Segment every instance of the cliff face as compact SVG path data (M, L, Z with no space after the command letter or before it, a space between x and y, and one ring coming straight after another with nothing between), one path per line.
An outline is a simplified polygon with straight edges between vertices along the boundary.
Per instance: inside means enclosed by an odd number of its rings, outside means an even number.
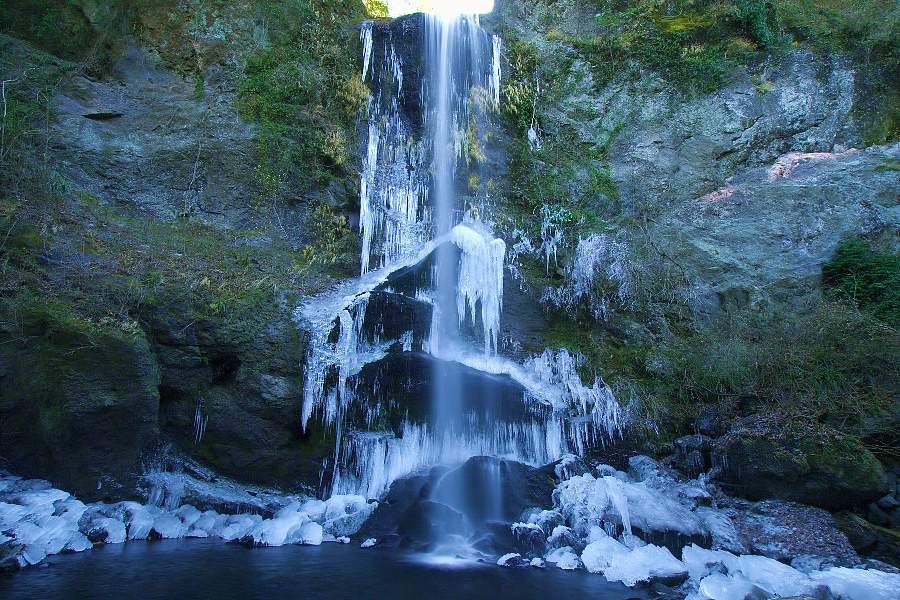
M171 451L193 455L219 471L242 479L293 488L315 484L328 436L304 437L299 428L305 337L291 316L299 298L353 272L359 255L349 221L355 210L357 180L351 148L360 85L355 31L341 29L362 13L353 2L312 13L313 6L245 3L224 8L209 2L155 3L123 13L117 3L22 3L16 21L2 26L57 55L15 37L0 35L2 69L10 115L4 122L2 219L4 224L0 376L0 413L5 424L0 449L5 468L50 479L88 498L133 496L140 473ZM50 18L75 29L80 36L63 49L40 28ZM339 100L327 95L332 85L346 92Z
M867 64L846 40L842 50L826 51L816 40L777 42L799 13L770 14L749 28L738 8L715 14L704 4L538 2L531 4L505 1L484 22L503 36L506 55L503 116L511 135L505 142L511 174L495 183L502 191L496 220L506 229L521 292L507 301L506 314L517 314L536 303L543 307L542 324L528 335L507 318L506 332L526 353L550 345L578 350L642 416L652 445L667 453L669 437L697 430L714 437L730 431L719 452L739 454L761 435L774 440L775 453L804 463L799 475L760 452L724 470L723 479L738 492L754 481L756 497L802 495L805 502L822 503L817 492L798 492L828 471L833 485L864 488L868 499L882 491L882 472L868 448L883 448L897 424L896 377L874 365L896 365L895 359L875 348L896 352L899 340L893 327L835 294L823 270L848 240L861 239L890 265L882 275L896 281L898 217L896 167L900 152L896 137L872 135L872 123L888 117L872 112L886 93L872 82L896 72L895 61ZM861 502L847 494L844 506ZM858 458L859 469L845 468Z
M224 9L199 0L137 11L123 35L107 45L99 72L76 61L78 51L47 47L45 38L15 30L59 55L49 54L16 37L0 36L0 67L13 110L5 125L2 218L4 281L0 286L0 416L5 424L0 451L8 469L46 478L86 498L128 496L142 467L167 446L196 457L226 475L286 487L313 486L334 442L326 431L299 431L305 336L291 318L298 301L358 269L356 115L366 94L359 76L355 2L333 3L328 23L316 21L322 13L270 14L251 1ZM822 448L864 454L866 497L880 490L881 470L869 451L892 443L896 422L896 330L842 300L823 299L822 268L845 240L863 236L879 255L897 255L899 144L870 137L871 76L851 52L800 44L769 48L759 39L740 61L730 46L722 62L707 52L750 34L709 32L703 43L680 37L680 57L705 56L700 68L635 54L634 45L603 45L638 26L661 27L680 15L643 15L570 1L528 3L504 0L483 23L504 38L502 128L490 128L487 145L471 157L476 179L457 183L469 206L485 204L511 249L502 324L505 352L520 358L551 346L583 353L589 370L611 382L623 402L631 398L648 434L637 442L663 451L671 438L699 427L719 440L717 453L745 457L743 477L757 468L772 485L754 494L774 493L790 477L743 450L770 433L818 478L839 476L849 463ZM83 3L87 27L101 27L91 3Z

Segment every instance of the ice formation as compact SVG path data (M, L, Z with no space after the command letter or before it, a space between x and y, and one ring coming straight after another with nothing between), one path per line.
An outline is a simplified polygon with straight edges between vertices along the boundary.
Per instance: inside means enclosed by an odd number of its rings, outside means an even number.
M403 92L403 66L390 35L386 36L381 51L383 59L379 64L374 55L373 22L365 22L361 30L363 49L363 73L365 77L371 69L374 90L368 102L368 122L366 148L360 180L360 231L362 240L361 273L367 273L372 266L379 267L412 250L425 241L427 216L427 168L424 144L413 142L412 125L403 118L400 102Z
M470 117L485 107L471 97L489 97L495 106L500 102L502 41L487 34L473 17L442 19L424 17L427 70L422 78L422 124L412 123L404 108L404 67L390 29L367 23L361 27L363 77L371 86L360 192L361 277L305 303L297 313L312 336L308 346L301 424L305 431L313 417L335 431L334 458L322 466L333 474L322 491L379 497L395 479L430 465L456 463L481 454L513 459L535 465L550 462L569 452L583 453L586 448L620 433L626 419L611 391L599 378L587 387L578 379L576 360L564 352L539 355L523 366L500 356L500 330L506 244L494 236L489 225L464 212L453 185L461 158L468 155ZM436 424L404 420L392 431L380 429L379 408L369 401L371 391L351 383L364 366L382 359L395 341L402 352L428 352L437 361L456 362L491 375L508 375L525 389L522 400L529 416L521 422L485 421L472 414L455 415L454 422ZM403 292L417 303L431 305L431 328L426 340L413 345L412 332L394 341L362 333L370 295L395 272L432 260L431 287ZM346 418L365 411L365 426ZM448 330L449 315L456 311L456 331ZM482 348L471 347L470 332ZM455 400L434 403L455 406Z
M597 319L607 319L610 306L613 301L623 306L627 306L631 303L633 273L629 258L628 247L624 242L606 234L595 234L579 241L574 258L567 271L567 281L565 285L548 289L543 300L559 307L573 306L583 301L590 307ZM614 287L614 291L607 291L603 285L607 283Z
M453 228L449 239L461 250L457 288L457 313L461 322L465 320L467 313L474 320L480 306L481 322L484 335L484 350L486 354L497 351L501 309L503 298L503 267L506 250L506 246L502 239L493 239L465 225L460 225Z
M595 377L591 388L584 385L578 372L584 357L572 354L565 349L555 351L547 349L540 356L530 359L524 366L540 384L526 386L536 399L549 398L556 410L570 412L583 425L571 427L571 444L576 454L583 454L586 447L622 434L627 416L607 384L600 377ZM583 417L588 417L587 423Z
M500 103L501 75L501 64L502 42L501 37L495 34L492 38L492 65L490 85L494 104L499 107Z
M358 496L335 496L325 502L319 500L291 501L268 518L255 514L221 514L211 510L202 511L191 505L169 506L126 501L112 504L98 503L86 504L43 480L29 480L3 474L0 478L0 533L0 561L19 568L40 563L49 555L87 550L100 543L116 544L131 540L213 537L255 546L278 546L288 544L318 545L324 542L344 542L346 536L354 534L377 506Z
M506 562L524 565L542 561L565 570L583 569L628 586L657 581L678 587L677 592L691 600L745 600L750 597L764 598L810 596L840 598L844 600L887 600L900 597L900 575L871 569L839 567L822 569L817 565L806 573L769 557L729 552L721 548L713 536L711 550L693 543L683 546L680 560L669 549L646 541L655 533L675 533L697 536L710 528L709 512L727 521L727 515L709 504L710 499L701 495L703 481L679 482L648 457L639 456L631 458L628 474L603 464L594 468L595 474L576 475L560 481L553 495L554 509L531 513L527 523L517 523L512 526L514 536L526 530L547 536L544 556L506 555Z
M516 560L521 558L521 555L518 553L509 553L502 556L498 559L496 564L499 566L509 566L515 562Z
M367 21L361 25L360 32L360 40L362 44L363 51L362 60L362 76L364 80L367 78L372 57L373 43L373 22Z

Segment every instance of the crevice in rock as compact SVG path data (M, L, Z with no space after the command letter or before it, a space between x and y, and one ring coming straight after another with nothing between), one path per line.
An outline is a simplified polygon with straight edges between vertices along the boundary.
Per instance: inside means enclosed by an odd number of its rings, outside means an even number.
M212 385L222 385L230 383L234 381L241 364L240 358L234 353L223 353L214 355L209 358L209 366L212 372Z

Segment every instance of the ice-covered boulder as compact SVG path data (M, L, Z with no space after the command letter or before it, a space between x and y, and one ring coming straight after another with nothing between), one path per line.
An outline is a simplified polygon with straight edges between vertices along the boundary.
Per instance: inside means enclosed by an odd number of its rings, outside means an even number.
M326 532L336 537L355 535L378 506L377 502L368 503L363 496L354 495L334 496L326 502L323 527Z
M563 570L573 570L581 568L583 566L580 558L573 548L569 547L561 547L551 551L544 557L546 562L554 565Z
M582 553L581 557L586 569L590 572L595 573L603 573L611 564L614 558L629 552L628 548L613 538L604 535L597 537L587 545Z
M629 586L642 582L659 581L668 585L677 585L684 581L688 575L687 569L683 563L674 557L668 549L649 544L634 549L627 552L614 555L609 564L603 571L603 575L610 581L619 581Z
M508 553L498 558L496 565L503 567L516 567L527 566L531 564L518 553Z
M539 525L532 523L520 523L514 523L511 527L515 548L527 555L544 555L546 548L546 541L544 532Z
M251 546L281 546L287 543L300 543L302 526L309 520L307 514L295 511L281 511L273 518L260 521L241 538L242 542Z
M558 511L552 510L541 510L532 513L528 519L528 523L534 524L540 527L545 536L550 536L555 527L565 524L565 518Z
M894 600L900 597L900 574L883 572L874 570L853 569L844 567L839 567L811 573L810 578L815 583L825 585L835 596L857 600Z
M297 539L299 543L310 545L320 545L323 540L323 531L322 526L315 522L307 521L299 528Z

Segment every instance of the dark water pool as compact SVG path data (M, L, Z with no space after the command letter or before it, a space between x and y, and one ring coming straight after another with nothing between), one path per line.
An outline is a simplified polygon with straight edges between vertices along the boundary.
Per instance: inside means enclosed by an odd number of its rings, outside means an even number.
M564 572L551 567L544 569L504 569L489 564L449 567L422 563L410 555L379 549L362 550L353 546L326 544L317 547L293 546L252 550L214 540L173 541L137 542L103 547L79 554L53 557L46 567L33 568L10 576L0 576L0 598L7 600L19 599L222 598L351 598L355 599L415 598L419 600L459 599L464 598L561 600L571 598L590 598L613 600L649 597L644 593L606 582L601 576L578 572Z

